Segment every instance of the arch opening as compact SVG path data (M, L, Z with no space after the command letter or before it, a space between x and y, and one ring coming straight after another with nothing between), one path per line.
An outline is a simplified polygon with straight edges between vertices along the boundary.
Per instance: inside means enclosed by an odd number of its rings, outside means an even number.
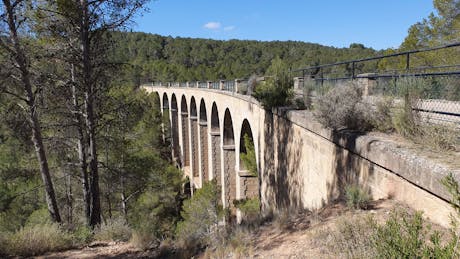
M170 116L169 102L168 97L166 93L163 94L162 107L162 122L163 138L163 142L166 148L167 147L163 153L163 157L168 158L172 155L172 159L174 159L172 142L172 126Z
M171 101L171 130L172 154L172 158L176 165L176 166L181 167L180 155L179 136L178 114L178 109L177 102L175 94L172 94Z
M182 153L181 160L184 168L190 166L190 162L189 141L189 132L188 113L188 109L186 99L184 95L183 95L181 99L181 115L182 137Z
M249 123L247 119L245 119L242 124L240 137L239 154L239 159L240 193L240 199L253 198L259 198L259 188L258 169L255 148L253 136L251 128Z

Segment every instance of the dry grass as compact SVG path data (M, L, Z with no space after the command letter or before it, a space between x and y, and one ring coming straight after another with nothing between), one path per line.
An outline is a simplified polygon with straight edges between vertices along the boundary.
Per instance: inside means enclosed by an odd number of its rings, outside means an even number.
M130 239L132 232L131 228L127 225L123 219L119 218L109 220L105 223L101 224L96 230L94 235L94 239L100 241L127 241Z
M315 114L320 122L327 127L334 129L340 129L344 128L363 131L367 131L373 127L372 124L370 104L363 101L361 89L356 85L350 82L349 84L337 86L324 95L319 97L315 106L316 110Z
M37 255L52 251L58 251L68 249L72 246L72 238L70 234L65 231L57 224L50 224L43 224L24 227L12 234L4 238L4 247L6 254L14 255L29 256Z
M375 231L375 221L373 217L369 215L357 215L353 216L340 218L334 226L320 230L323 231L322 235L325 239L327 248L340 258L375 258L376 253L372 242Z

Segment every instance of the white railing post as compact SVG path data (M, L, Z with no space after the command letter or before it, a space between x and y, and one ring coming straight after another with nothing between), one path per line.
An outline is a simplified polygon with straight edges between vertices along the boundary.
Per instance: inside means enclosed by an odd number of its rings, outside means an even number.
M242 79L235 79L234 88L233 90L235 93L239 93L240 88L239 90L239 88L241 80Z
M220 90L224 90L224 86L225 82L224 80L220 80L219 88Z

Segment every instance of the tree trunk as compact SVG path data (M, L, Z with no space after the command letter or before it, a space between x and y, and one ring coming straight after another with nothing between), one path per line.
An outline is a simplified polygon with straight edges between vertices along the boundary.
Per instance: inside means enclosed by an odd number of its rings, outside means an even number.
M96 137L94 107L94 88L92 80L92 67L90 55L89 19L88 6L87 0L80 0L82 15L82 22L80 30L83 72L83 81L85 92L86 129L87 130L89 146L89 150L90 185L91 202L90 219L90 226L93 227L101 223L101 217L100 194L99 186L98 165L96 141Z
M77 138L78 136L77 145L79 159L79 163L81 172L81 177L83 197L85 210L85 216L86 222L89 226L90 221L90 217L91 203L89 185L87 157L87 152L84 131L83 127L82 110L79 106L78 100L75 83L74 72L74 67L72 64L71 71L72 89L73 109L74 119L77 125Z
M17 14L14 9L17 5L13 6L9 0L3 0L4 5L8 21L8 27L10 35L10 39L13 45L14 53L14 60L21 73L20 78L26 94L26 100L28 111L28 117L32 132L32 140L34 144L35 150L40 166L40 172L45 188L45 195L48 208L52 221L57 222L61 222L61 219L56 199L53 185L49 170L49 168L41 131L41 127L38 116L35 95L30 78L30 74L27 60L19 40L17 33L18 30L17 25Z
M65 188L66 192L67 212L67 224L72 225L73 223L73 200L72 187L71 174L69 169L64 167L63 168L64 174L66 175Z
M126 223L128 222L127 202L125 191L124 178L123 174L120 175L121 194L121 206L124 219Z

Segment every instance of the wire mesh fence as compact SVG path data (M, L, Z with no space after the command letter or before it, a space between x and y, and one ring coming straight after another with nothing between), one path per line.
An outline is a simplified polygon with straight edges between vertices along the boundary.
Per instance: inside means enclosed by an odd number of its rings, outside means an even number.
M297 91L314 98L325 94L335 87L352 83L361 87L364 96L388 96L397 100L404 100L409 94L415 101L412 108L429 121L444 122L452 122L460 125L460 63L460 42L447 45L426 49L409 51L374 57L309 67L291 71L300 79L295 87Z

